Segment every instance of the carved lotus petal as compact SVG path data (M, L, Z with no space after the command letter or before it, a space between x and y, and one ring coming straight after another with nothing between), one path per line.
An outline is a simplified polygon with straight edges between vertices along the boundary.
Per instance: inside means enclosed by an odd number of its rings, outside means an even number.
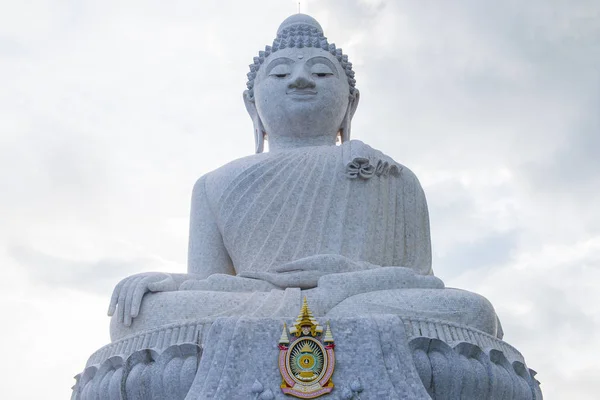
M361 157L357 157L355 158L354 158L353 162L360 166L369 165L369 163L370 163L368 158Z
M261 393L263 390L264 389L262 384L257 380L256 379L254 383L252 386L251 391L254 393Z
M360 165L359 165L353 161L349 163L348 163L346 167L346 176L351 179L354 179L358 177L359 173Z
M375 167L373 165L367 164L369 165L363 165L359 170L359 174L360 178L364 179L368 179L372 177L373 176L375 171Z
M269 389L268 389L262 393L259 398L261 400L272 400L275 398L273 392Z
M357 379L352 382L351 381L350 387L353 392L362 392L363 389L361 384L359 380Z
M341 395L342 399L347 400L351 400L354 395L352 391L348 388L347 387L343 389Z
M389 163L386 161L379 160L376 167L375 168L375 174L378 176L384 175L388 173L389 167Z
M359 177L362 179L368 179L372 177L375 171L375 166L371 165L369 159L361 157L356 157L351 162L347 164L346 171L346 176L351 179L354 179Z

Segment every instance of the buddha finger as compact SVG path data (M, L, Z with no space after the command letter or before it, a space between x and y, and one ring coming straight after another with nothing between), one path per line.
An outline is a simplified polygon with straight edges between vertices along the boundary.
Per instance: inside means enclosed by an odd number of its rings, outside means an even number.
M150 277L143 277L137 284L133 292L131 303L131 310L130 312L131 318L136 318L139 314L140 309L143 296L150 290L148 289Z
M318 279L326 273L319 271L300 271L302 272L282 274L280 275L281 287L296 287L302 289L310 289L316 287L318 284Z
M118 301L119 295L126 280L127 279L122 279L116 286L113 291L110 302L108 312L107 311L108 316L112 316L115 312Z
M308 264L302 259L299 260L295 260L279 266L273 269L274 272L279 273L285 273L303 271L309 270L313 270L317 267L313 264Z
M125 301L128 288L134 278L131 277L126 279L121 288L119 292L117 303L117 321L123 323L124 321L124 315Z
M238 276L245 278L255 279L262 280L270 281L271 280L267 278L269 278L274 274L270 273L256 271L243 271L245 272L241 272Z
M124 284L119 294L118 305L117 310L118 316L117 320L120 322L125 323L126 307L126 300L129 289L131 285L138 277L133 276L128 279Z
M341 255L335 254L325 254L323 255L317 255L311 258L312 263L318 266L320 270L330 272L345 272L360 269L357 262L346 257Z
M123 318L124 316L123 322L125 326L130 326L132 321L131 313L133 297L136 290L137 286L143 278L141 277L135 277L132 281L127 288L124 306L124 313Z
M247 271L240 274L241 277L255 279L268 282L280 288L285 287L285 280L282 274L254 271Z
M332 254L325 254L321 255L315 255L296 260L282 265L274 269L275 272L284 273L303 271L318 271L330 273L355 270L357 263L343 256Z
M327 255L316 255L303 258L286 263L273 269L274 272L281 273L290 273L308 271L333 271L339 269L339 265L343 262L334 256L326 254Z
M248 275L248 277L252 277L266 281L284 289L295 287L303 289L307 289L317 287L318 279L324 274L319 271L295 271L297 272L279 273L256 272L252 273L253 276Z

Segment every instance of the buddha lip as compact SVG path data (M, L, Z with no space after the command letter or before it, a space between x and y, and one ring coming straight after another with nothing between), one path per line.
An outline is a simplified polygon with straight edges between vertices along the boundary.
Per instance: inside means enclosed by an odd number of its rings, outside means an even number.
M316 95L317 93L316 91L310 90L298 89L295 89L288 91L287 94L298 95L303 95L301 96L310 95Z

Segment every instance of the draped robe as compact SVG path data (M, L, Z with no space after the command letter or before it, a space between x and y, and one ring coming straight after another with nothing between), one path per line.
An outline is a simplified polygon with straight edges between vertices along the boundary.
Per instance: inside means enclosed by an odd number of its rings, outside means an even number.
M498 330L497 316L490 303L479 295L454 289L443 289L445 285L432 273L429 221L425 196L416 176L407 168L362 142L353 140L338 146L308 147L251 156L234 161L200 178L194 188L190 226L188 273L192 279L182 284L178 291L146 294L139 316L134 319L131 328L113 321L110 332L113 340L141 331L184 320L193 320L232 315L263 317L291 317L297 312L303 296L307 296L315 315L339 316L382 313L435 318L471 326L495 335ZM318 255L339 255L355 262L366 270L330 274L321 277L316 288L302 291L293 285L277 290L267 282L236 276L249 272L266 272L291 261L302 261Z
M432 274L429 223L426 200L422 189L416 177L409 169L394 162L391 158L359 141L354 140L338 146L309 147L252 156L235 161L208 174L204 183L208 201L225 248L237 273L245 271L265 271L287 262L319 254L338 254L356 261L364 261L377 266L404 266L424 275ZM366 159L372 170L371 177L348 177L348 166L354 159ZM196 253L203 250L201 241L194 242L193 216L190 243L190 270L205 267L192 265ZM369 169L363 162L362 170Z

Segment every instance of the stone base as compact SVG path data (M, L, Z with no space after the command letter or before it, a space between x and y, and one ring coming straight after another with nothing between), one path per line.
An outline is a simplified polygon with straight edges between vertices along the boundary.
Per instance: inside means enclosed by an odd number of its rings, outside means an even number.
M393 315L375 315L361 318L331 318L330 323L335 342L336 365L332 380L335 386L333 392L323 398L348 399L541 399L542 395L534 371L527 368L520 353L510 345L485 333L466 327L439 321L401 317ZM282 379L277 364L279 339L284 319L228 317L215 320L191 321L164 327L126 338L101 349L91 357L83 373L76 376L72 399L199 399L291 399L279 390Z

